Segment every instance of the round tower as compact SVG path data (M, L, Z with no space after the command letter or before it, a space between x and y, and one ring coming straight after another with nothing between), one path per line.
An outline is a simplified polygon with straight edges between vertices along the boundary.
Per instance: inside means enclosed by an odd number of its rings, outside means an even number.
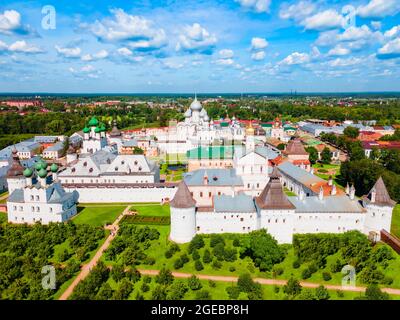
M14 148L12 152L12 162L10 168L8 169L6 179L7 177L7 182L9 194L10 194L15 190L24 188L26 185L26 179L23 173L24 173L24 168L21 164L18 157L17 150Z
M170 203L170 213L171 223L170 240L179 243L186 243L192 240L196 233L196 203L191 194L185 182L183 180L179 185L176 193L174 197Z

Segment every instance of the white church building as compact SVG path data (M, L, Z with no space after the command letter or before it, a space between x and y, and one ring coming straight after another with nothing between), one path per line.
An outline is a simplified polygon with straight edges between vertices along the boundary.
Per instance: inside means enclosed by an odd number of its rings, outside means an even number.
M37 162L34 169L21 167L18 156L14 150L12 164L7 174L9 192L9 196L7 202L8 222L21 224L25 223L32 224L39 222L42 224L47 224L53 222L63 222L68 220L77 213L77 209L76 205L78 198L77 192L66 192L57 178L58 167L55 163L50 166L51 175L47 170L48 164L44 161Z

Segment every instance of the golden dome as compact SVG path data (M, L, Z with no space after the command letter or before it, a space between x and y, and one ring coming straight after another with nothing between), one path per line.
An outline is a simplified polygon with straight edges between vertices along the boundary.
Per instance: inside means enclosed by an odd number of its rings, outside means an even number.
M251 120L249 124L249 125L246 129L246 135L254 135L255 131L254 127L253 126Z

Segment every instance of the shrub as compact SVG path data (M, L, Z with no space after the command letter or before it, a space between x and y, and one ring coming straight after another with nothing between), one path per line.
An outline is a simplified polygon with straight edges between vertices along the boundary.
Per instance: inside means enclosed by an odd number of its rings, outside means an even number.
M230 299L235 300L237 300L240 294L240 288L239 290L238 286L230 286L226 288L226 291Z
M176 259L174 263L174 267L175 269L179 269L183 267L184 265L184 264L181 258L177 258L179 259Z
M146 283L147 284L151 283L152 279L150 276L144 276L143 279L143 283Z
M331 274L328 272L323 272L322 275L324 281L328 281L332 279Z
M193 275L189 278L188 279L188 287L192 290L194 291L199 290L202 288L202 285L199 279L194 275Z
M292 266L294 269L298 269L301 265L300 260L298 259L294 261L292 265Z
M156 283L157 283L161 285L167 285L171 284L174 280L174 278L170 270L166 269L167 268L162 268L159 273L156 277L155 279Z
M217 244L222 243L224 247L225 244L225 241L223 237L224 236L222 236L218 234L211 234L210 239L210 247L214 248Z
M236 271L236 268L234 266L230 266L229 269L230 272L232 272Z
M305 268L302 272L301 274L302 278L303 279L307 279L311 277L312 273L309 268Z
M240 242L239 238L234 238L233 242L233 246L236 247L240 247Z
M180 256L180 260L181 259L183 264L185 264L190 261L190 260L186 253L184 253Z
M197 249L195 249L194 251L193 249L192 256L193 260L198 260L200 259L200 255Z
M189 245L188 252L191 253L195 249L199 249L203 248L205 244L202 236L197 234L191 241Z
M212 264L212 268L215 269L220 269L222 267L222 263L220 262L216 259L215 258Z
M225 247L224 243L218 242L214 247L212 251L214 256L220 261L223 261L225 258Z
M298 280L294 279L295 278L290 278L287 283L283 288L283 292L289 296L293 296L291 297L298 295L302 290L302 288Z
M208 283L210 288L215 288L216 286L216 282L212 280L209 280Z
M279 267L277 267L273 269L273 273L275 276L279 276L283 274L284 271L283 268Z
M224 256L224 260L228 262L233 262L237 260L237 253L236 249L232 248L227 248L229 249L225 249Z
M343 291L339 290L337 290L336 293L339 298L343 298L344 296L344 295Z
M150 265L154 265L156 261L155 258L147 256L143 261L143 264Z
M195 267L196 271L200 271L204 269L203 265L200 260L196 260L195 263Z
M316 288L315 295L317 300L329 300L330 298L330 296L328 290L322 285L320 285L320 286Z
M140 288L141 291L144 292L148 292L150 290L150 286L148 285L149 284L143 283Z
M203 259L203 263L206 263L207 264L211 262L212 260L211 254L209 250L207 249L204 250Z
M278 286L274 286L274 292L275 294L279 293L280 289L280 287Z
M197 291L195 298L197 300L211 300L211 296L209 292L209 291L202 289L204 290L201 290Z

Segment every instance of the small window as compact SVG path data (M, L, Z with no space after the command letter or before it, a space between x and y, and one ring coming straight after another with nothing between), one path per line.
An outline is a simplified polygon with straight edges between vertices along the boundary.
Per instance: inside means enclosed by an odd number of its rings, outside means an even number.
M91 174L93 172L93 168L90 168L89 171Z
M118 167L115 167L115 171L118 171Z
M40 198L37 194L36 199L38 202L40 199Z
M244 220L244 218L240 218L240 221L243 222Z
M203 197L203 192L200 192L200 197Z
M85 168L87 166L87 162L84 162L83 165Z

